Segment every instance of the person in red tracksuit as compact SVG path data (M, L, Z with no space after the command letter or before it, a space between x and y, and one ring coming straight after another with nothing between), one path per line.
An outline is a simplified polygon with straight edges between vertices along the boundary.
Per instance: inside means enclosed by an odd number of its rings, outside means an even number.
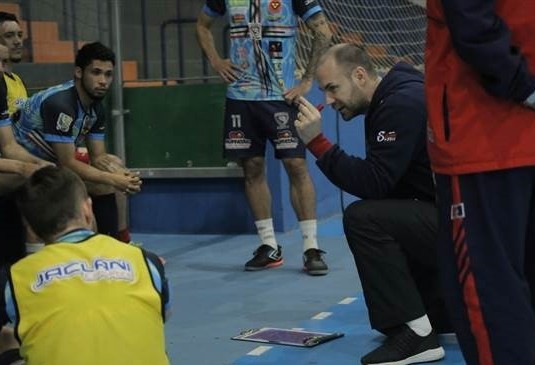
M444 288L454 326L466 361L470 365L535 365L535 76L535 2L516 0L427 0L428 24L426 59L426 92L429 116L428 145L431 161L436 177L440 220L439 251Z

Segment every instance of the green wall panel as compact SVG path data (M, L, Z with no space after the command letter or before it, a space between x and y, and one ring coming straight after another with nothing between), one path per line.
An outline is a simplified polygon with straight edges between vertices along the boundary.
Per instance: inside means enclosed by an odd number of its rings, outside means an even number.
M156 87L124 88L124 108L130 111L125 117L125 134L127 163L129 167L145 168L168 167L224 167L227 161L222 158L222 142L223 118L226 88L225 84L191 84L174 86Z

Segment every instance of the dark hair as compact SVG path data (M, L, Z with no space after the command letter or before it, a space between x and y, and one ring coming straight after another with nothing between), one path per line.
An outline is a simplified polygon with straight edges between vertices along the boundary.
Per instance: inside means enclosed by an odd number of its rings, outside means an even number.
M366 51L363 47L352 44L344 44L340 46L336 46L332 54L336 63L350 72L354 67L359 66L363 67L370 76L375 77L377 76L377 72L372 61L370 57Z
M19 22L16 15L15 14L6 12L0 11L0 24L5 22L8 21L14 21L18 23L20 23Z
M65 167L47 166L35 172L26 182L17 193L17 203L21 213L36 234L46 242L50 242L58 234L64 231L72 220L80 218L80 205L84 199L88 197L87 191L83 182L75 173Z
M83 69L90 64L95 60L106 61L110 61L115 66L115 55L113 51L109 48L99 42L91 42L93 43L88 43L78 50L75 61L75 66Z

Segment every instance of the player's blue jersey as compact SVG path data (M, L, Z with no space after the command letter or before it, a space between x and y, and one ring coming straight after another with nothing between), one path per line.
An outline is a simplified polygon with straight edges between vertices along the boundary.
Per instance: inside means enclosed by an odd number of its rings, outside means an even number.
M237 81L229 85L227 97L240 100L284 100L283 95L284 91L293 87L295 83L295 41L297 33L297 15L305 21L322 10L317 0L207 0L203 10L207 15L214 17L228 14L230 29L230 58L233 64L237 65L241 71Z
M49 161L56 161L56 157L50 143L71 143L78 145L84 141L85 137L103 140L105 129L105 114L100 102L96 102L86 111L80 101L73 80L63 84L51 87L38 93L27 99L20 109L10 118L17 142L34 155Z

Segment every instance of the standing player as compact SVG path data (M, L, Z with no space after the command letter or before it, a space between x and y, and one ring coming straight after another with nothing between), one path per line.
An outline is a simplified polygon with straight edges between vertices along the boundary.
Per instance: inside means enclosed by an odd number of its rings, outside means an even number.
M277 243L274 232L271 210L271 196L265 174L265 155L266 140L270 140L275 150L275 157L282 160L289 177L291 202L298 218L304 241L304 270L311 275L324 275L328 273L328 268L322 257L323 252L318 248L315 212L315 191L306 166L304 145L298 137L292 122L296 116L295 100L308 92L312 84L314 69L320 52L329 45L332 36L321 8L317 0L243 0L237 1L207 0L197 22L197 33L200 45L212 66L228 85L225 113L225 132L224 151L227 158L241 160L245 176L245 192L254 217L261 243L251 260L245 264L245 270L254 271L278 266L283 263L281 248ZM294 76L295 66L295 41L297 30L297 15L303 19L314 35L313 45L308 67L300 83L296 81ZM215 47L211 28L216 18L225 14L229 17L231 42L230 59L221 59Z
M428 149L436 176L440 219L439 252L445 284L444 289L450 313L467 365L533 365L535 361L535 143L535 2L518 0L427 0L428 20L427 47L425 64L427 101L429 110Z

